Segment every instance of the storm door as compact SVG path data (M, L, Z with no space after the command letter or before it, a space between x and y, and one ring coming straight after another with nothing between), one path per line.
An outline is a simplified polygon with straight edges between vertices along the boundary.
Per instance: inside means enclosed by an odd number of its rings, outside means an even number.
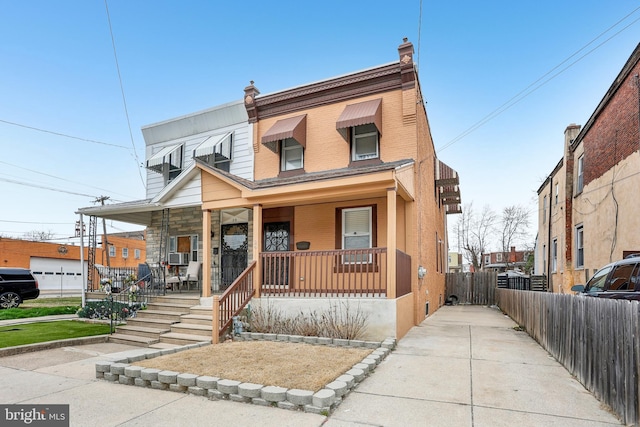
M241 223L239 224L225 224L221 226L222 241L221 264L222 287L225 289L246 269L248 256L248 223Z
M274 252L289 251L290 247L290 222L286 221L284 222L274 222L264 224L264 250L265 254L264 267L264 284L268 286L288 286L290 273L290 261L288 257L282 254L269 254L269 252Z

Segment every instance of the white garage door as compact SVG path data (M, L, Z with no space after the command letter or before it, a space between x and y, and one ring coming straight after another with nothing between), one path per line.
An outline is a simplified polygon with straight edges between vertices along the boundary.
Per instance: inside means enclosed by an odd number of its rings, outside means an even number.
M30 260L30 268L38 283L40 291L58 291L64 293L71 291L82 291L82 279L80 267L80 262L76 260L69 260L48 258L32 257ZM87 268L85 263L85 273Z

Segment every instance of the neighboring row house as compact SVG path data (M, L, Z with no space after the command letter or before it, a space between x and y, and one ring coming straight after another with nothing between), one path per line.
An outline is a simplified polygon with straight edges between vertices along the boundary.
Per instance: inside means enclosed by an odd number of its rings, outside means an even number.
M509 252L494 252L481 254L482 264L482 270L484 271L501 273L510 270L516 270L524 272L531 251L517 251L515 246L512 246Z
M608 263L621 259L632 253L640 253L640 223L638 190L640 186L640 43L636 48L583 128L574 124L568 126L565 131L564 156L538 190L539 205L538 234L536 253L536 273L548 275L550 291L568 294L572 285L586 282L593 273Z
M252 81L245 89L244 100L201 113L145 127L143 131L147 144L148 198L139 202L80 209L81 214L147 225L149 265L197 260L202 263L201 304L216 304L218 292L228 287L239 275L252 283L253 308L264 302L277 305L282 311L298 314L301 309L317 310L348 305L368 315L367 339L399 338L443 304L447 258L446 214L461 212L458 173L437 159L413 59L413 45L406 41L398 47L399 60L385 65L263 96Z

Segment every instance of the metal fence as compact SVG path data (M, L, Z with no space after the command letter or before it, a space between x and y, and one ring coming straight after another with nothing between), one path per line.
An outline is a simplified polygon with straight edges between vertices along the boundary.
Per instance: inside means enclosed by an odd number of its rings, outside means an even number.
M499 307L522 327L590 391L599 399L609 405L626 425L636 425L640 424L639 388L638 379L640 372L640 302L548 293L498 289L497 296Z

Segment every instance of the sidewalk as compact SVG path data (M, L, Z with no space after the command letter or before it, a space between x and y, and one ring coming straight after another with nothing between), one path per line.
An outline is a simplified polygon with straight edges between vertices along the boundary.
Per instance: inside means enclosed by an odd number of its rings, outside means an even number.
M442 308L401 340L396 350L387 357L368 378L352 391L329 417L229 401L212 401L198 396L117 384L95 379L95 362L102 360L118 360L123 354L132 355L151 350L144 348L108 343L68 347L0 358L0 374L4 384L0 391L0 403L43 404L70 404L71 426L245 426L346 427L381 426L566 426L613 426L622 424L525 333L514 330L515 323L496 309L478 306L456 306Z

